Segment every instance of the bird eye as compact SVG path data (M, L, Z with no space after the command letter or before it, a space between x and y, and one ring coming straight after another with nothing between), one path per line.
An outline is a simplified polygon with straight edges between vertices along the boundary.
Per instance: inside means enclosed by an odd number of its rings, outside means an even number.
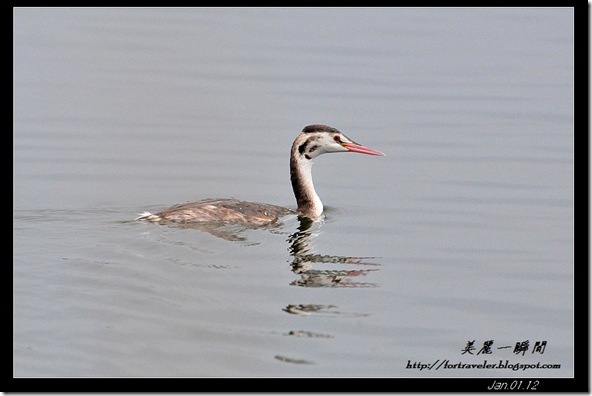
M339 135L335 135L333 138L335 142L340 143L341 143L341 139Z

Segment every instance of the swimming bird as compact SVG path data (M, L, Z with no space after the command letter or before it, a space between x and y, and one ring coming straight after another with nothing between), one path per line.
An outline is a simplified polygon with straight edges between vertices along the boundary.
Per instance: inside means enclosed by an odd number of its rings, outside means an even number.
M304 127L295 139L291 147L290 164L291 183L297 203L297 210L275 205L234 199L206 199L195 202L178 204L154 214L147 212L142 213L136 220L146 220L159 223L200 223L243 224L257 226L273 223L283 216L292 214L303 216L313 221L319 219L323 212L323 205L314 188L312 177L312 169L313 159L322 154L341 152L351 152L377 156L385 156L381 152L361 145L350 139L337 129L326 125L315 124Z

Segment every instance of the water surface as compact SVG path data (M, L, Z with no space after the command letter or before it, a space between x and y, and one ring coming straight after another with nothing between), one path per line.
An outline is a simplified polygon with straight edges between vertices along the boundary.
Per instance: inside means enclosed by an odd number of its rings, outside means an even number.
M568 8L534 8L234 9L230 8L144 9L14 8L13 140L14 336L14 377L172 376L177 377L572 377L574 368L573 141L573 10ZM343 153L317 158L314 170L315 186L327 208L325 221L310 226L288 216L278 225L262 229L226 228L216 235L201 230L156 225L132 220L142 211L155 211L177 203L209 197L232 197L296 207L289 181L288 158L291 141L305 125L322 122L338 128L353 139L387 154L383 158ZM447 361L477 363L557 364L561 367L515 371L510 369L420 370L409 365ZM478 352L491 340L491 354ZM515 348L530 342L524 354ZM463 354L471 340L475 349Z

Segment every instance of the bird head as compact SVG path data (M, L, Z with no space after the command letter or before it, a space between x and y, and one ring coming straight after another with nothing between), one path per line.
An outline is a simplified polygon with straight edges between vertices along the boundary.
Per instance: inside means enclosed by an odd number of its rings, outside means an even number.
M349 138L337 129L326 125L314 124L305 127L295 140L292 149L297 151L298 155L310 160L322 154L340 152L352 152L377 156L385 156L382 152L363 146Z

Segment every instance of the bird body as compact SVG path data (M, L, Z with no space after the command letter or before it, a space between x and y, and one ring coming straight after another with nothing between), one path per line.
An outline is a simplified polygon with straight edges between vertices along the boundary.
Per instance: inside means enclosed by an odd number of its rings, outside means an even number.
M263 225L275 222L281 217L291 214L303 216L315 221L323 214L323 205L314 188L312 177L312 169L313 159L322 154L337 152L355 152L369 155L384 156L381 152L359 145L335 128L318 124L314 124L305 127L292 143L290 159L290 171L292 188L297 202L297 210L269 204L233 199L206 199L195 202L178 204L154 214L146 212L141 214L137 219L161 223L171 222L180 223L209 223Z
M276 205L266 204L229 198L230 199L206 199L194 202L181 203L168 208L154 214L147 212L142 213L137 219L147 220L154 222L166 222L187 223L198 222L236 224L242 224L263 225L271 223L275 221L280 217L290 214L297 214L296 211Z

